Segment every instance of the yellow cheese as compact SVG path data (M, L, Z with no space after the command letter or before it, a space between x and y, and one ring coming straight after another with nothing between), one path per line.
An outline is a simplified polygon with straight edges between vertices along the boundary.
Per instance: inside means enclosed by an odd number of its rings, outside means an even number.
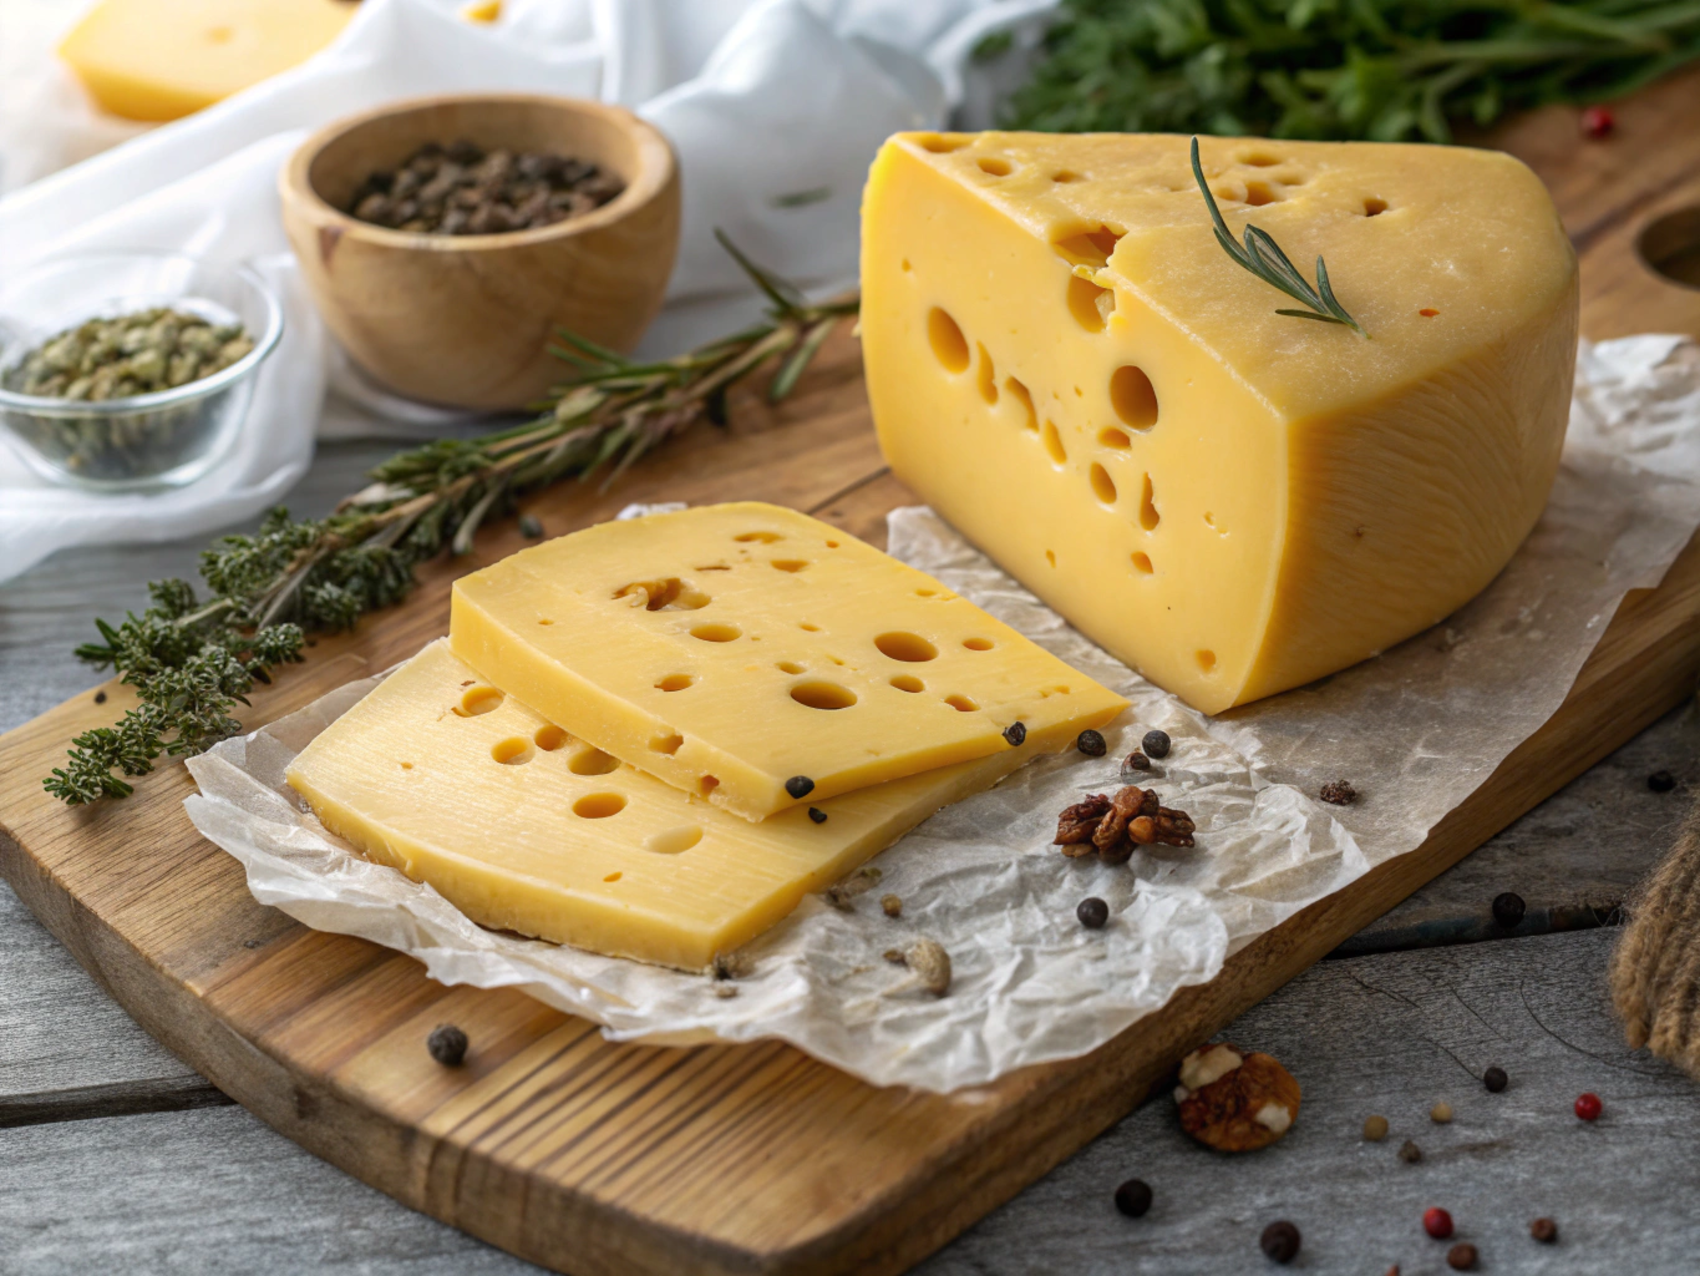
M730 815L585 745L485 682L441 641L427 647L319 735L291 764L286 779L307 799L325 826L376 860L427 883L479 924L620 956L693 970L745 943L787 915L805 894L828 886L945 805L984 789L1039 752L1060 750L1074 739L1067 725L1030 733L1022 747L815 804L828 818L818 823L799 808L756 824Z
M110 113L140 121L169 121L190 114L299 63L334 41L358 7L347 0L101 0L64 39L59 51L100 106Z
M883 781L1010 749L1003 733L1018 721L1030 732L1067 724L1075 732L1112 719L1127 704L929 577L825 523L776 506L742 502L603 524L519 553L455 583L450 617L453 649L488 680L602 750L750 820Z
M1323 253L1339 300L1372 334L1274 314L1296 303L1235 264L1216 242L1180 136L899 135L878 156L864 197L861 324L868 386L882 447L895 473L1011 573L1104 647L1201 710L1214 712L1307 682L1363 659L1442 619L1489 583L1536 521L1555 473L1567 416L1577 330L1575 257L1544 188L1522 164L1500 153L1430 146L1203 139L1202 167L1236 236L1249 221L1269 232L1303 272Z

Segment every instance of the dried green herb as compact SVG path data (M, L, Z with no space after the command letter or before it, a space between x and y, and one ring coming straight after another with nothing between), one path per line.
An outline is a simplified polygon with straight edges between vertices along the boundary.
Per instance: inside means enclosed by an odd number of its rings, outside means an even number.
M771 302L766 321L673 359L639 363L564 331L555 352L573 369L549 409L526 423L472 440L445 440L400 453L371 472L372 485L342 501L327 519L293 520L279 508L252 535L224 536L202 555L201 574L211 596L202 601L189 581L167 580L149 586L154 605L116 626L97 620L101 641L78 647L76 655L99 668L112 668L142 701L114 726L89 731L75 739L65 765L43 781L47 790L73 806L131 793L127 780L150 772L159 756L196 754L240 730L231 712L282 665L302 660L306 631L349 629L366 613L401 601L413 589L415 568L447 548L464 554L484 521L511 508L520 497L568 478L614 477L652 449L704 417L724 423L726 391L737 381L777 361L767 397L776 401L790 392L839 319L857 312L857 300L810 304L794 288L749 261L722 237L722 242Z

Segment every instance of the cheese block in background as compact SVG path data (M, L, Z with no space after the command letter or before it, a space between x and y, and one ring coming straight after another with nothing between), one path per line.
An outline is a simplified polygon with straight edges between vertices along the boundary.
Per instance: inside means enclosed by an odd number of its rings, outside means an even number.
M1522 164L1500 153L1433 146L1201 139L1203 169L1236 238L1248 221L1269 232L1309 279L1322 253L1341 304L1372 334L1273 313L1296 303L1233 262L1215 240L1182 136L898 135L878 155L864 196L861 329L868 387L882 448L895 473L996 561L1102 646L1208 713L1305 683L1359 661L1442 619L1490 582L1537 520L1556 470L1568 412L1579 313L1575 257L1544 187Z
M109 113L140 121L170 121L187 115L300 63L334 41L358 8L351 0L101 0L63 40L59 50L96 102Z
M1011 749L1005 733L1019 721L1030 734L1064 726L1070 735L1112 719L1127 703L928 576L805 514L760 503L733 503L602 524L518 553L455 582L450 635L454 651L490 682L599 749L751 820L859 788Z
M1060 750L1074 740L1071 724L1032 731L1019 748L817 803L827 819L817 822L799 808L753 824L660 782L575 739L485 682L440 640L426 648L319 735L291 764L286 777L330 830L381 862L429 884L479 924L618 956L694 970L754 938L789 913L806 893L828 887L941 807L984 789L1040 752Z

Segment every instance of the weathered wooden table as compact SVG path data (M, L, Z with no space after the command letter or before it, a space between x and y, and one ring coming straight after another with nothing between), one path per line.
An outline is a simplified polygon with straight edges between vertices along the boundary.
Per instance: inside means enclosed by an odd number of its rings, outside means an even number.
M1670 714L1231 1026L1225 1036L1281 1057L1304 1084L1304 1115L1274 1152L1221 1159L1190 1144L1166 1100L1153 1101L926 1262L926 1273L1217 1272L1260 1269L1255 1238L1273 1218L1292 1218L1306 1237L1298 1269L1334 1272L1442 1272L1446 1247L1423 1236L1418 1219L1429 1204L1448 1207L1489 1272L1688 1271L1700 1266L1700 1216L1692 1207L1700 1088L1652 1059L1626 1051L1605 999L1604 972L1616 909L1630 886L1668 846L1700 780L1700 718L1691 704ZM232 1104L130 1022L0 883L0 1274L102 1271L468 1273L537 1270L395 1203L299 1149ZM1619 114L1623 131L1678 138L1648 169L1645 148L1592 150L1576 162L1573 121L1551 115L1517 124L1501 139L1555 184L1582 257L1590 336L1675 328L1700 331L1700 294L1654 286L1633 259L1637 230L1656 214L1700 201L1694 121L1700 74L1666 84ZM142 605L145 580L194 573L199 539L181 544L66 553L0 590L0 732L19 724L99 680L69 656L93 618ZM292 503L300 514L324 511L391 447L360 443L325 448ZM1153 1184L1157 1204L1142 1221L1122 1219L1110 1203L1115 1184L1134 1175ZM890 479L877 470L852 475L822 510L841 513ZM1528 901L1527 919L1509 932L1491 922L1490 901L1507 889ZM1585 1089L1605 1098L1605 1117L1590 1126L1575 1120L1569 1105ZM1543 1213L1559 1220L1560 1245L1539 1246L1526 1224ZM1363 1143L1358 1129L1371 1112L1391 1121L1387 1142ZM1492 1063L1510 1072L1510 1088L1491 1096L1477 1078ZM1646 776L1662 769L1680 780L1674 793L1652 793ZM1439 1099L1456 1109L1452 1124L1433 1125L1426 1114ZM1396 1155L1406 1138L1423 1148L1416 1165Z

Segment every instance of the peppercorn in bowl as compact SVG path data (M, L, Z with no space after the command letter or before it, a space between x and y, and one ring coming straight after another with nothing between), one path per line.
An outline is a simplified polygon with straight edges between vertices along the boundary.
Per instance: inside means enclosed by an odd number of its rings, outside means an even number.
M204 475L228 450L240 432L254 392L257 372L283 335L282 309L266 285L248 268L221 266L179 253L110 252L49 260L21 273L0 289L0 431L34 472L52 482L103 491L147 491L182 486Z

